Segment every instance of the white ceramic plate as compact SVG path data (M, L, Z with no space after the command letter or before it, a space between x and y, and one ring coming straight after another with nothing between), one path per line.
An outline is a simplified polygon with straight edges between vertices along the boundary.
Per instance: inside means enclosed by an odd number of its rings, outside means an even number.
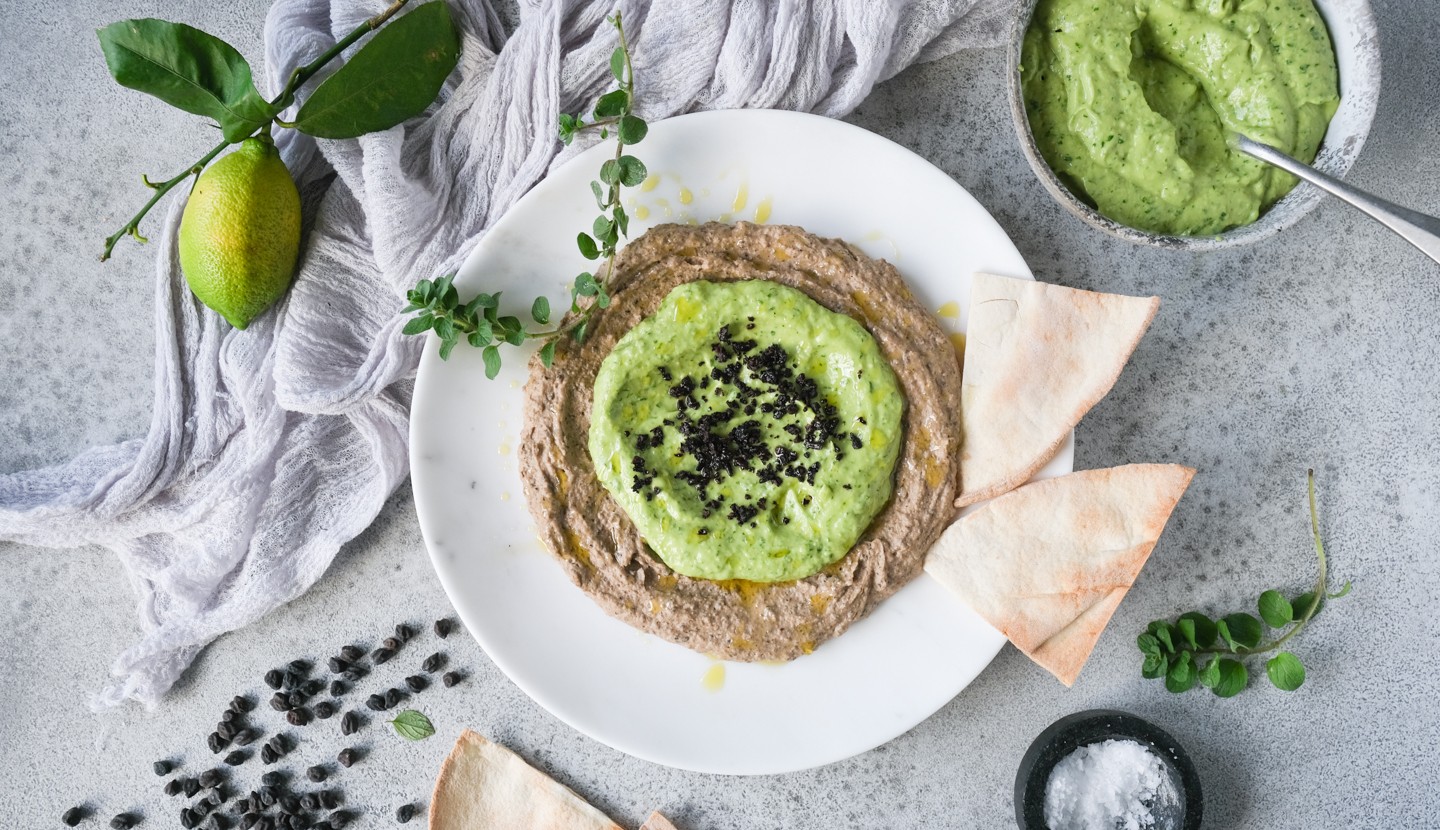
M805 657L783 665L723 663L638 631L609 617L572 583L538 541L523 501L516 459L527 355L508 354L499 378L486 381L478 351L462 346L442 363L433 336L419 368L411 421L411 464L419 521L437 573L462 620L496 664L532 698L567 724L623 752L664 765L714 773L763 774L810 768L861 753L906 732L948 702L988 664L1005 638L928 577L917 579L844 634ZM971 274L981 270L1028 278L1029 270L1007 236L975 199L941 171L899 145L843 122L777 110L694 113L655 124L638 152L654 175L644 186L627 190L632 236L663 222L743 219L800 225L819 235L843 238L899 267L918 296L954 332L965 321ZM573 241L597 213L588 184L611 149L607 143L582 153L534 188L488 233L455 280L462 296L504 288L502 311L526 318L531 298L543 291L561 308L569 280L587 267ZM1073 445L1067 444L1041 477L1072 470Z

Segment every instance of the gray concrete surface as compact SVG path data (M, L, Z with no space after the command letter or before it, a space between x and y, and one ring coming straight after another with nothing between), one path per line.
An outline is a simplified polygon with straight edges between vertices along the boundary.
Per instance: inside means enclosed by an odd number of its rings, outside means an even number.
M1040 278L1085 288L1163 295L1161 314L1113 393L1079 427L1076 465L1087 468L1137 461L1179 461L1201 469L1158 549L1074 688L1066 690L1009 647L964 693L910 733L870 753L812 772L757 779L716 778L667 770L621 755L563 726L522 695L464 635L444 646L471 674L464 686L424 696L441 735L403 747L372 726L357 741L378 751L341 777L353 805L371 811L365 826L389 826L400 802L426 799L439 760L462 724L507 742L630 827L659 807L686 829L1011 827L1013 770L1032 737L1060 715L1096 706L1127 708L1168 728L1192 751L1205 785L1209 828L1440 827L1439 675L1434 670L1440 562L1440 379L1440 268L1343 205L1327 204L1279 238L1250 249L1196 256L1144 250L1103 238L1052 204L1021 159L1002 100L999 51L969 53L909 71L879 88L851 120L915 149L953 175L998 216ZM143 196L139 174L169 172L211 138L196 122L116 87L107 79L91 30L117 17L157 14L207 27L256 56L265 1L84 3L12 3L0 52L0 183L0 472L60 461L87 445L142 434L151 398L151 251L128 246L104 267L94 261L101 240ZM193 774L213 763L201 740L233 693L259 689L264 670L297 655L324 657L352 638L373 641L399 620L429 621L449 607L424 553L407 485L307 596L209 647L156 713L133 707L96 715L85 706L114 656L137 636L131 591L106 551L0 547L0 827L47 828L73 803L143 811L147 827L176 827L177 802L162 795L150 762L179 756ZM1317 468L1333 573L1356 584L1294 645L1311 672L1301 691L1283 695L1260 683L1233 701L1198 692L1176 697L1141 677L1132 638L1148 620L1194 608L1220 613L1243 609L1266 587L1302 588L1313 575L1303 504L1304 469ZM1378 0L1386 72L1378 119L1351 181L1421 210L1440 213L1440 14L1429 2ZM304 764L332 754L341 744L309 743L295 757ZM400 658L416 664L431 648L426 641ZM964 244L964 228L937 228Z

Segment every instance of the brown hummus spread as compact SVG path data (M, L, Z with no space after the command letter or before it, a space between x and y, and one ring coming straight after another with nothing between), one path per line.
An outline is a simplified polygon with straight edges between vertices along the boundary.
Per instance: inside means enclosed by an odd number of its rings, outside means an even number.
M533 362L525 393L525 422L519 456L527 503L543 542L556 555L573 581L612 615L640 629L715 657L745 661L790 660L839 634L921 572L927 552L952 519L959 487L960 371L951 344L935 319L910 293L894 266L867 257L840 241L820 238L797 227L742 224L660 225L624 247L617 259L610 308L595 313L585 342L561 341L550 369ZM854 318L869 330L892 367L907 400L903 441L892 498L848 555L806 579L776 583L694 579L674 573L649 550L629 519L597 480L588 447L593 382L601 362L625 333L654 311L676 285L700 279L715 281L767 279L800 290L828 309Z

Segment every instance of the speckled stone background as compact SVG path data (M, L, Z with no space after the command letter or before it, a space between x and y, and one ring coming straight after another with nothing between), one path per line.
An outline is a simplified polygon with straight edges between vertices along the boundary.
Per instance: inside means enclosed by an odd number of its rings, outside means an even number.
M1079 427L1076 464L1084 469L1137 461L1182 461L1201 470L1155 553L1073 689L1067 690L1008 646L971 687L914 731L867 754L812 772L746 780L670 771L617 753L560 724L513 687L466 636L451 636L444 648L470 675L462 686L423 695L441 734L408 746L370 726L357 741L375 750L340 779L371 827L390 826L399 803L426 799L439 761L462 724L504 741L630 827L659 807L686 829L1011 827L1014 768L1032 737L1059 716L1097 706L1124 708L1160 723L1191 750L1205 784L1209 828L1440 827L1440 675L1434 668L1440 622L1432 601L1440 586L1440 268L1354 211L1329 202L1281 237L1253 248L1200 256L1145 250L1102 237L1053 205L1022 160L1003 101L1002 52L986 50L915 68L880 87L851 120L906 145L949 172L996 215L1040 278L1076 287L1163 296L1161 313L1114 391ZM151 403L152 251L124 244L114 262L96 263L101 240L145 197L139 174L167 174L205 150L212 134L189 118L109 82L91 31L117 17L159 15L200 25L258 57L265 2L25 2L8 4L0 58L0 355L0 471L63 461L86 445L142 435ZM425 555L407 485L307 596L208 648L156 713L132 707L95 716L85 705L116 654L137 637L133 596L115 560L102 549L56 551L0 545L0 826L54 828L63 809L85 801L106 817L126 808L145 814L145 827L177 827L178 802L162 795L151 761L178 757L193 774L215 763L201 742L233 693L259 689L263 671L295 656L324 657L355 637L373 642L398 620L429 621L449 608ZM1280 694L1263 682L1229 702L1199 691L1175 697L1140 676L1133 636L1148 620L1196 607L1219 613L1245 609L1263 587L1301 589L1314 574L1303 503L1304 469L1317 468L1333 573L1356 584L1295 645L1311 674L1298 693ZM1406 205L1440 214L1440 9L1419 0L1376 0L1384 51L1384 90L1371 139L1349 179ZM310 728L296 763L329 758L341 747L334 723ZM430 634L398 659L416 666L435 642ZM236 777L246 782L260 772L253 760ZM966 229L936 226L963 244Z

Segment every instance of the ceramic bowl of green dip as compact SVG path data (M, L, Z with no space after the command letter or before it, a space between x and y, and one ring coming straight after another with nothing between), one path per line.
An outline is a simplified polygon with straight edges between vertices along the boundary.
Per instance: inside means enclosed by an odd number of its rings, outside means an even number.
M1177 250L1213 250L1261 241L1296 223L1324 197L1323 191L1285 176L1222 145L1225 118L1216 114L1223 106L1252 120L1246 132L1303 158L1314 151L1313 167L1342 178L1361 151L1373 120L1380 88L1379 37L1368 0L1313 0L1333 48L1334 68L1329 68L1323 35L1307 24L1308 0L1283 0L1270 4L1238 0L1021 0L1010 35L1007 62L1009 102L1022 150L1043 186L1065 209L1096 228L1129 241ZM1243 33L1247 27L1222 18L1238 14L1282 15L1265 19L1270 53L1214 66L1220 76L1198 80L1185 69L1184 41L1204 59L1228 26ZM1275 83L1288 84L1281 91L1307 103L1290 111L1263 112L1267 105L1279 107ZM1058 73L1037 84L1038 43L1044 44L1047 71ZM1205 84L1231 90L1221 107L1212 106ZM1058 14L1073 28L1071 33L1045 27ZM1130 32L1125 21L1144 20L1143 27ZM1106 140L1121 142L1128 135L1131 146L1117 148Z

